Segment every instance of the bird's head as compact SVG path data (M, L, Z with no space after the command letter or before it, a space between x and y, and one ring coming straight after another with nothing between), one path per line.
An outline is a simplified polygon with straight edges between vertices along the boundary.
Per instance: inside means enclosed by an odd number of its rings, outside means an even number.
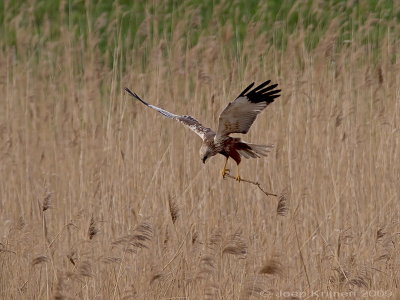
M208 146L204 145L200 148L200 156L203 163L205 164L206 160L212 156L215 155L213 152Z

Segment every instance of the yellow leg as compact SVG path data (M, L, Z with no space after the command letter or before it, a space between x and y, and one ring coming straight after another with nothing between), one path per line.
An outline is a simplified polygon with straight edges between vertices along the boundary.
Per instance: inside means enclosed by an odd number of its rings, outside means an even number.
M239 182L241 181L241 178L239 172L239 163L237 166L237 175L235 179Z
M227 157L223 168L221 171L221 172L222 177L226 177L224 176L229 173L230 170L228 169L226 169L227 164L229 157Z

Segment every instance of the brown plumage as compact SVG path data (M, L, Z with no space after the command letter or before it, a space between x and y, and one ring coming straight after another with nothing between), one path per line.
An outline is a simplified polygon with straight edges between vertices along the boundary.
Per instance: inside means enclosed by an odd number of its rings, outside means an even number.
M221 172L223 177L229 170L225 169L229 156L238 164L238 172L236 179L240 182L239 167L242 157L247 158L258 158L261 156L266 156L272 146L258 145L245 142L239 138L228 136L233 133L239 133L246 134L255 120L258 114L277 98L279 97L281 90L275 88L279 85L275 84L269 85L271 81L269 80L251 90L255 83L250 84L246 89L244 89L234 101L230 102L220 115L217 133L209 128L204 126L193 117L185 115L182 116L173 114L156 106L149 104L143 100L136 94L127 88L124 89L133 97L149 107L157 111L164 116L178 121L198 134L202 138L203 143L200 149L200 155L204 164L208 158L219 153L226 158L225 165Z

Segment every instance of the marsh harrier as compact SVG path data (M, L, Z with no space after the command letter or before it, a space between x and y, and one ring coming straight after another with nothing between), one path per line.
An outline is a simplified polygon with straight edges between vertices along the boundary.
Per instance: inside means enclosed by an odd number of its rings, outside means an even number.
M146 102L133 92L127 88L124 89L133 97L149 107L157 111L164 116L178 121L199 135L203 141L200 151L201 161L205 163L207 159L219 153L223 155L226 159L223 169L221 171L223 178L229 171L226 166L230 156L237 164L237 173L236 180L240 181L239 166L242 157L247 158L258 158L261 156L266 156L271 146L251 144L243 141L239 138L229 136L233 133L246 134L255 120L258 114L277 98L279 97L281 90L277 89L278 84L269 85L271 81L269 80L252 89L254 82L244 89L235 100L229 103L219 116L219 123L217 132L204 126L193 117L186 115L176 115Z

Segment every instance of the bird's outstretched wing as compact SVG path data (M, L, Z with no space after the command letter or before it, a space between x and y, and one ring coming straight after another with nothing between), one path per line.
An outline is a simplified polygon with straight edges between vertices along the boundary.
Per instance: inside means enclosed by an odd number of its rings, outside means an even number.
M182 115L176 115L160 108L150 104L146 102L138 96L138 95L127 88L125 88L125 91L129 93L130 95L144 104L149 107L155 110L164 116L178 121L184 125L189 128L197 134L204 140L205 139L205 135L210 132L214 132L211 129L204 126L198 121L194 118L190 116L185 115L181 116Z
M234 101L230 102L220 115L218 129L215 140L218 140L227 136L232 133L247 133L255 120L258 114L277 98L279 97L281 90L275 89L279 84L275 84L269 85L271 81L269 80L249 91L254 85L254 82L241 92L239 96Z

